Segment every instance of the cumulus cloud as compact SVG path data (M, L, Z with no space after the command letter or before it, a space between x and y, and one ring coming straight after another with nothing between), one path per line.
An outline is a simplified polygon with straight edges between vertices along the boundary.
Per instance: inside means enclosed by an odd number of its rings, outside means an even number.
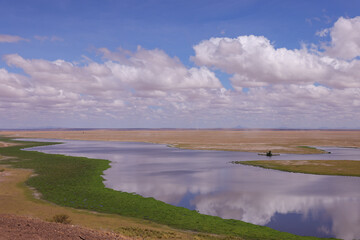
M194 47L195 55L192 59L197 65L212 67L233 75L230 79L235 89L240 90L245 87L265 87L274 84L295 84L299 85L321 83L327 86L335 88L360 87L360 81L358 80L359 68L359 61L354 60L350 62L327 56L322 56L318 53L309 52L306 48L290 50L283 48L275 48L268 39L262 36L241 36L237 38L213 38L203 41Z
M22 97L26 96L26 92L30 85L22 75L10 73L5 69L0 69L0 93L1 99L2 101L7 100L16 101L16 98Z
M55 112L75 110L86 115L90 110L93 115L103 116L105 115L120 119L124 114L128 117L135 116L154 116L166 118L176 113L185 115L202 108L206 108L214 98L220 98L215 93L222 91L222 85L213 72L205 67L197 67L187 68L176 58L171 58L164 52L160 50L148 50L140 48L138 50L120 61L113 58L109 59L104 54L104 63L90 62L84 65L80 65L62 60L49 61L42 59L26 59L16 53L3 56L4 61L10 66L22 69L27 76L12 74L3 69L0 76L0 82L6 86L1 91L13 92L14 97L17 89L25 91L18 101L33 109L42 109L47 107L49 112L53 110ZM8 79L17 79L17 86L13 87ZM115 51L112 55L119 54ZM156 111L152 106L156 106Z
M331 41L328 46L325 47L325 54L329 56L336 57L348 60L350 60L356 57L360 56L360 16L353 18L346 18L340 17L335 23L333 27L329 29L329 33L331 37Z
M330 41L323 52L318 50L322 46L311 45L311 50L304 46L298 49L276 48L270 40L263 36L240 36L236 38L212 38L205 40L194 46L195 55L190 58L195 64L230 74L230 82L237 93L232 92L227 93L231 100L227 106L233 105L229 108L237 109L255 118L256 114L262 113L262 117L269 120L271 115L277 114L285 117L289 121L297 122L298 115L314 120L316 118L320 119L330 115L335 111L343 113L336 117L340 120L340 115L353 119L359 117L355 110L359 104L360 92L360 61L354 57L359 55L357 46L360 42L356 36L360 36L360 29L357 28L360 17L351 19L339 18L332 28L325 29L316 33L320 36L330 35Z
M12 43L22 41L26 41L28 40L21 37L14 35L8 35L0 34L0 44L1 42L6 43Z
M187 69L177 58L171 58L164 52L158 49L152 50L147 50L139 47L136 52L132 54L124 61L109 61L105 62L105 66L109 68L115 77L137 89L142 90L159 90L205 88L222 88L220 81L216 78L215 74L204 67Z
M252 36L241 36L235 39L227 38L213 38L204 41L194 47L195 53L195 57L192 58L196 64L209 66L218 68L230 74L234 74L231 80L235 88L265 86L269 83L285 83L292 81L299 83L306 83L313 80L312 76L316 75L320 76L326 73L323 69L315 66L314 56L303 51L299 50L275 49L272 45L269 40L264 37Z
M96 90L106 90L121 89L125 87L130 87L136 90L143 91L161 91L179 89L185 89L204 88L208 89L221 88L222 86L216 75L205 67L195 68L187 68L176 58L171 58L164 52L160 50L146 50L141 48L124 62L114 61L109 60L101 64L93 62L85 66L78 66L62 60L50 61L39 59L25 59L17 54L5 55L4 59L8 65L21 68L37 82L52 84L50 85L69 89L73 89L79 87L84 90L89 90L92 88Z

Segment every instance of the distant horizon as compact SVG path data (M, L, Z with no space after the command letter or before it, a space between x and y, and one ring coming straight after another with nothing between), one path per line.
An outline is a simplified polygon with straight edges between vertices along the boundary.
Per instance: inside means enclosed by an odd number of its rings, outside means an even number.
M153 131L160 130L220 130L247 131L247 130L252 131L262 131L266 130L279 131L304 131L309 130L309 131L313 130L328 131L326 130L333 131L360 131L360 128L356 129L348 128L339 128L335 129L325 128L60 128L62 127L57 128L53 127L55 128L33 128L23 129L19 128L15 129L0 129L0 131L68 131L66 130L73 131L80 131L103 130L116 130L125 131L148 130L155 130Z

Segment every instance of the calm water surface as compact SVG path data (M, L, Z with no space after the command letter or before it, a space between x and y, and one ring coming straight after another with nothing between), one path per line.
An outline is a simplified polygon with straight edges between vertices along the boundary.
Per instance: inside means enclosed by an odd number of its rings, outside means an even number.
M197 210L201 213L240 220L300 235L323 237L334 237L346 239L360 239L360 177L326 176L283 172L248 166L230 164L231 161L250 160L265 160L269 158L263 156L259 156L255 153L211 151L182 150L157 144L91 141L45 140L41 141L61 141L65 144L32 148L35 150L47 153L53 153L94 158L107 159L111 161L111 168L104 172L105 183L107 187L126 192L134 192L145 197L152 197L170 204ZM317 160L360 160L360 149L348 148L321 148L332 153L330 154L296 155L286 154L270 158L276 160L304 160L308 159Z

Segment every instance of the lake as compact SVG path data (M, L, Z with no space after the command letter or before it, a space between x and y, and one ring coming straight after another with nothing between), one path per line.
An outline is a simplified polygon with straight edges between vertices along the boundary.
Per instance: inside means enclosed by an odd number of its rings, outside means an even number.
M103 173L106 187L121 191L137 193L145 197L152 197L170 204L196 210L203 214L214 215L226 218L236 219L251 223L270 227L279 230L305 236L332 237L347 239L360 239L360 177L327 176L284 172L229 163L233 161L260 160L270 159L268 157L246 152L212 151L184 150L158 144L117 142L40 139L29 139L36 141L46 141L63 142L63 144L39 147L30 149L42 152L94 158L107 159L111 161L111 167ZM360 160L360 149L352 148L320 148L332 154L317 154L307 155L285 154L272 157L273 160Z

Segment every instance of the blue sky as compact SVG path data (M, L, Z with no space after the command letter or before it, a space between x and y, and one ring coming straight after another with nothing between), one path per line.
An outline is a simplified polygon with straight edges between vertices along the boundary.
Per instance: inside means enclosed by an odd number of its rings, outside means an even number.
M210 42L210 38L229 39L236 39L240 36L264 36L274 50L283 48L290 51L307 48L310 53L315 46L317 52L314 56L323 57L324 54L347 63L357 64L358 54L345 59L344 49L335 48L334 34L343 31L341 21L335 26L340 18L347 20L357 29L357 18L360 14L360 1L182 1L117 1L113 0L95 1L67 1L0 1L0 69L6 70L1 80L4 86L15 88L9 83L11 74L16 74L12 78L21 79L24 92L10 96L10 92L4 93L2 111L12 112L11 117L0 120L0 128L41 127L45 126L76 127L231 127L239 125L247 127L328 127L333 128L344 127L355 128L360 126L357 122L357 115L346 118L331 119L328 123L323 123L318 112L306 113L308 120L294 121L292 115L296 110L264 103L247 110L247 107L257 101L255 95L279 85L287 87L295 83L284 83L281 74L268 79L266 84L241 64L237 67L224 66L221 62L214 62L214 55L205 60L200 58L200 52L195 52L195 47ZM83 71L87 70L90 62L106 65L113 73L115 68L109 68L109 62L118 62L122 67L130 65L106 55L101 49L105 49L114 54L119 54L118 48L123 48L122 55L127 54L132 66L139 70L137 63L150 56L156 59L163 53L170 59L164 61L174 61L171 66L191 71L186 75L204 68L215 75L216 80L207 81L210 85L205 87L194 73L192 82L200 81L198 85L189 85L192 91L206 88L210 97L202 100L188 112L175 111L170 109L184 109L194 98L187 95L179 98L185 102L171 102L172 97L184 94L186 88L181 81L182 75L164 76L164 82L156 83L156 79L146 79L147 83L154 81L156 87L141 85L144 79L127 79L128 74L122 75L107 76L106 80L95 74L85 73L99 81L115 81L120 90L112 95L122 103L122 107L133 111L142 107L148 110L127 118L125 109L107 112L109 99L99 97L92 89L91 93L69 91L69 84L78 85L81 81L75 78L65 86L43 82L44 75L49 76L55 72L44 72L39 75L33 59L50 63L60 59L77 67L71 70L57 69L57 74ZM86 109L76 109L85 119L80 121L75 115L66 119L59 120L54 110L60 106L62 112L71 111L62 104L55 103L42 108L47 100L41 97L40 87L56 92L65 92L74 97L71 101L87 101L98 102L104 115L92 115L95 105ZM228 90L224 96L232 104L224 106L218 111L213 106L215 90L221 88ZM327 88L315 90L329 90L327 97L345 95L344 86L338 87L334 82L321 84ZM27 118L32 120L31 106L38 111L42 120L24 123L17 115L14 108ZM305 76L301 81L301 88L316 84L320 81ZM359 79L355 78L345 88L357 93ZM1 36L14 36L22 39L1 42ZM33 102L20 101L18 96L34 97ZM182 86L181 91L176 87L160 85L168 82ZM242 102L250 101L241 107L233 104L240 97ZM342 116L351 112L357 105L356 100ZM156 99L143 96L145 91L149 95L160 94ZM154 118L154 106L163 111ZM262 82L255 84L245 83L244 76L254 82ZM273 119L270 108L274 108L278 118ZM174 103L176 106L165 106L161 101ZM299 101L304 101L304 106L310 103L299 95ZM319 31L329 29L327 34L320 36ZM14 53L21 57L22 61L15 60ZM151 69L164 67L149 65ZM357 41L357 35L348 41ZM158 49L161 53L153 53L153 49ZM212 81L220 81L221 87ZM140 94L134 96L128 96L135 92ZM147 73L149 69L139 69ZM99 87L97 91L107 91ZM181 67L176 65L176 61L180 62ZM243 77L234 79L234 75ZM241 51L236 54L243 56ZM26 61L32 62L25 66ZM209 105L203 105L207 100ZM175 121L171 116L177 116ZM236 69L243 69L239 73ZM171 82L173 78L178 80Z
M71 61L85 54L89 55L92 48L106 47L113 50L120 46L126 49L135 50L138 45L148 49L161 48L171 56L177 56L184 62L191 64L188 60L193 53L192 46L205 39L224 36L229 37L236 37L242 35L262 35L274 42L276 47L298 48L301 42L309 43L318 42L319 38L314 34L317 30L331 26L340 16L355 17L360 13L360 1L210 1L175 1L171 0L159 1L91 1L87 0L73 1L43 1L34 0L30 1L1 1L0 14L1 18L0 27L2 34L18 35L31 40L14 46L8 45L0 49L3 54L16 52L30 58L63 59ZM37 42L33 40L34 35L43 36L57 36L65 41L53 43L45 42Z

